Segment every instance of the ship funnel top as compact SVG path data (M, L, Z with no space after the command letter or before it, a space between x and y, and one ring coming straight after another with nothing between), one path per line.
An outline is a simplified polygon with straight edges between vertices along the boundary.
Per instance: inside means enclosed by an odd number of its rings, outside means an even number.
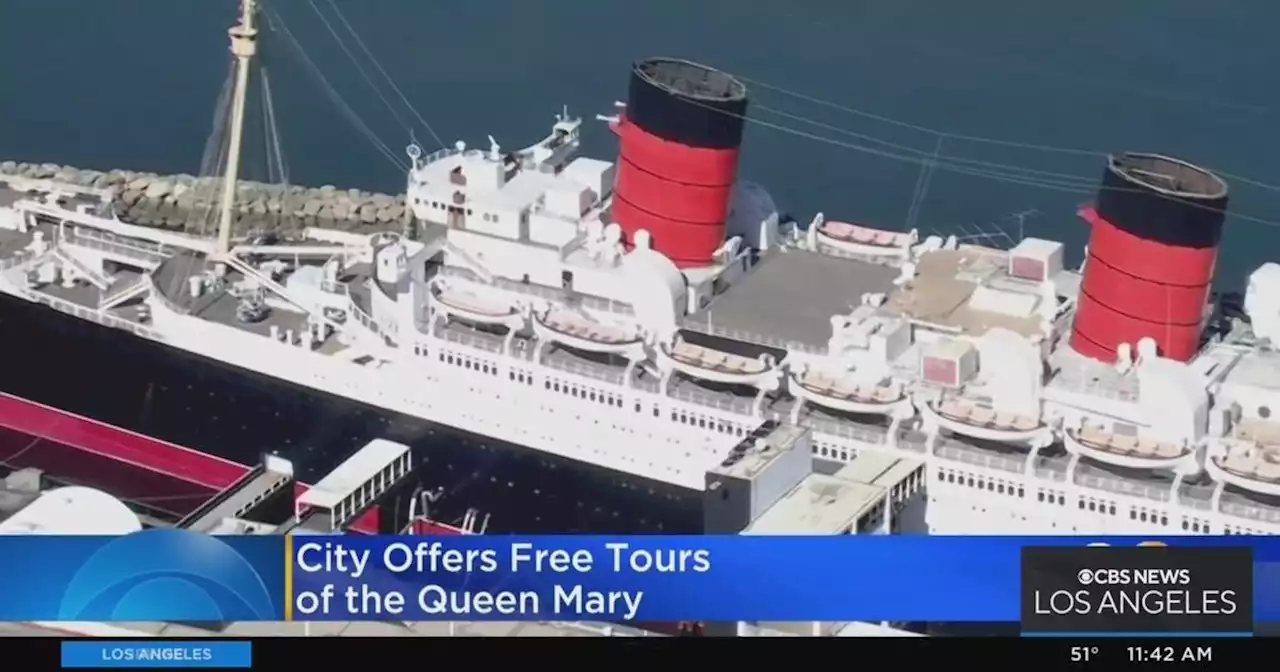
M1226 182L1216 175L1202 168L1178 159L1156 154L1126 152L1109 157L1109 169L1118 176L1145 190L1149 190L1178 198L1211 200L1224 198L1229 190Z
M662 57L640 60L635 65L635 72L642 80L669 93L688 99L704 101L746 101L747 93L745 85L731 75L717 69L688 60Z

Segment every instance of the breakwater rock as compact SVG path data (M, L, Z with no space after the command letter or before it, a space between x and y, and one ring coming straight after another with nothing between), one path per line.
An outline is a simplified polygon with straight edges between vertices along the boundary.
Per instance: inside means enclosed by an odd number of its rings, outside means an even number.
M0 164L0 181L6 175L59 182L111 191L116 212L121 219L136 224L210 235L216 230L223 178L188 175L164 175L116 169L105 171L84 169L48 163L26 163L3 160ZM236 208L238 233L267 230L295 231L310 226L356 231L399 230L412 217L403 197L331 186L311 187L240 181L237 186Z

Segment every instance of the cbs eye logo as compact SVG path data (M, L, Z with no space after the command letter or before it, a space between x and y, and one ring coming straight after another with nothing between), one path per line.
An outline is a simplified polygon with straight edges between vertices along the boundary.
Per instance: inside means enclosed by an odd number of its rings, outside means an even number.
M1135 547L1168 547L1168 544L1158 541L1144 541L1138 543ZM1111 545L1105 542L1093 542L1086 545L1089 547L1110 547Z
M150 530L111 539L86 560L70 579L59 605L59 620L88 621L122 621L180 620L194 621L277 620L279 616L274 600L258 573L243 556L219 538L180 530Z

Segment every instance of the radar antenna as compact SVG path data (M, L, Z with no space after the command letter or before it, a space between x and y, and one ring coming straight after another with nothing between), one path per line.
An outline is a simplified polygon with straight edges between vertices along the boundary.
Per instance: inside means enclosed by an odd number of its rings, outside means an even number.
M216 253L217 261L228 257L233 226L234 208L240 163L246 101L251 61L257 50L257 31L255 23L259 0L241 0L241 10L239 23L229 29L230 50L236 62L236 74L231 109L231 119L226 171L224 178L220 212Z

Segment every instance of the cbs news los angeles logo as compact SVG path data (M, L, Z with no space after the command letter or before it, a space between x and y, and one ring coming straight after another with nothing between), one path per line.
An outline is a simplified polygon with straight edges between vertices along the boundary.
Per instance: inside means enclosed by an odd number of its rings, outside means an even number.
M1246 547L1171 546L1166 542L1151 540L1127 546L1098 541L1075 547L1027 547L1022 550L1022 618L1023 631L1120 632L1244 632L1252 630L1252 548Z

